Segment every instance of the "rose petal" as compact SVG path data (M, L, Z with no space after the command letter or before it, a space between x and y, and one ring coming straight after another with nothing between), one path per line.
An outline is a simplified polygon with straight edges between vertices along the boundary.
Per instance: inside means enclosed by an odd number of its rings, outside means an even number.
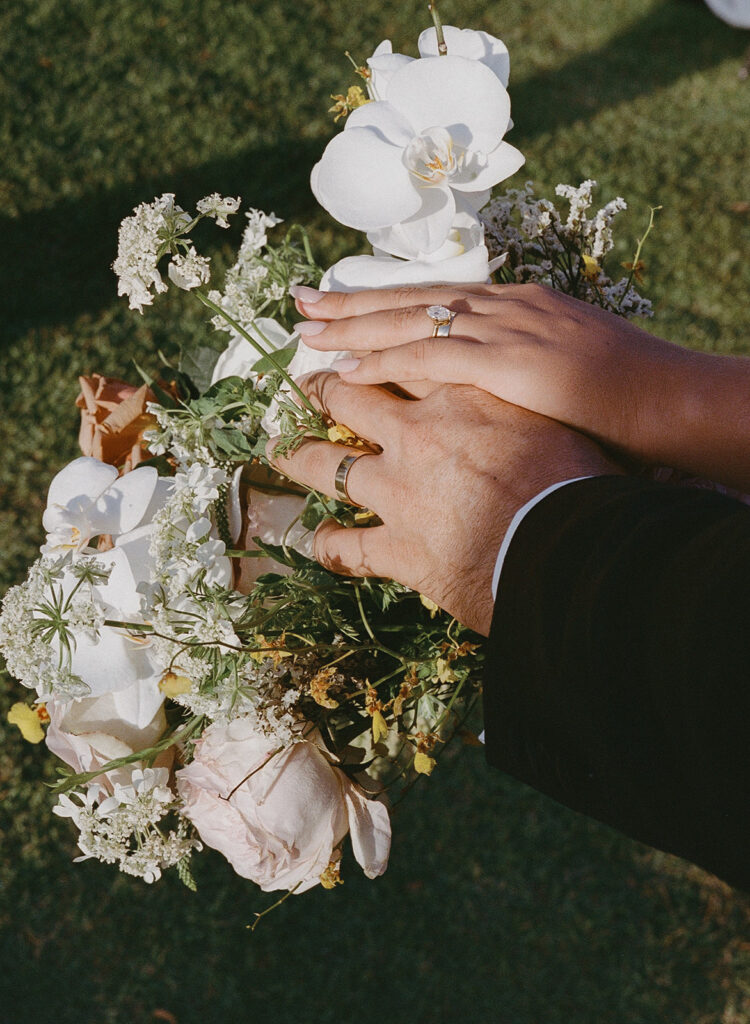
M382 803L376 800L367 799L358 787L350 783L346 788L345 796L352 847L355 857L367 877L372 879L383 874L387 867L391 844L391 825L388 811Z

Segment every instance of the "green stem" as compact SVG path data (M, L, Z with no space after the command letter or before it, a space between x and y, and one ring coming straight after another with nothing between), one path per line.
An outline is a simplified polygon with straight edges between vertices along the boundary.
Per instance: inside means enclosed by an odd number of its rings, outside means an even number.
M261 912L255 912L256 920L252 925L246 925L247 928L254 932L260 921L264 916L282 904L298 889L302 882L298 882L296 885L270 906Z
M642 237L638 239L637 247L632 262L632 267L627 280L627 284L622 296L618 305L619 310L625 297L628 293L632 284L640 257L642 249L654 225L655 217L655 213L663 208L661 205L656 207L650 207L650 217L648 225L645 232Z
M308 410L317 416L318 412L283 366L278 362L273 354L273 349L267 350L255 339L232 317L221 307L207 296L204 292L199 289L194 292L204 305L225 320L239 334L263 357L267 358L270 362L286 381L297 395ZM258 331L267 343L271 345L259 329Z
M435 28L437 36L438 50L439 55L447 55L447 47L444 36L443 28L437 8L437 4L433 1L428 6Z

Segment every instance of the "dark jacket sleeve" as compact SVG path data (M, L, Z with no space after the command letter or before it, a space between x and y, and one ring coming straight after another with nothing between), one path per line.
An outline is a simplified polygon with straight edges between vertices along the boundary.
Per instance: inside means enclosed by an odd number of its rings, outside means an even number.
M487 652L484 692L486 743L489 762L561 802L654 847L685 857L738 887L750 890L750 507L715 493L618 477L600 477L568 485L545 498L522 521L510 545L502 571Z

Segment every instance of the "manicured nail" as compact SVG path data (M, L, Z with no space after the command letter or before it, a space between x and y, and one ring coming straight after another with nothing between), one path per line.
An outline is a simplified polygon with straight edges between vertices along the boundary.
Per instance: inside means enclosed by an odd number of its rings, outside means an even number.
M294 285L289 288L289 293L295 300L299 300L305 303L313 304L321 299L325 293L311 287L302 285Z
M304 321L294 324L294 330L302 336L307 337L319 334L324 331L328 324L327 322L311 320L309 321Z
M331 368L339 373L346 373L351 372L359 366L361 360L356 358L342 358L337 360L332 364Z

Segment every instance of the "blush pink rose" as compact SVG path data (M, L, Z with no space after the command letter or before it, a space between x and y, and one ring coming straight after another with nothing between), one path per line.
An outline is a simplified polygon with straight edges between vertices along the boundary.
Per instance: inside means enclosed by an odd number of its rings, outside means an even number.
M205 732L196 747L195 760L175 774L178 791L184 803L183 813L193 822L204 842L222 853L239 875L252 880L265 891L284 889L300 893L318 884L331 862L338 859L341 843L349 832L355 857L369 878L381 875L387 866L391 836L389 815L383 803L371 799L328 759L316 734L278 751L274 741L256 731L247 719L238 719L228 724L214 723Z

